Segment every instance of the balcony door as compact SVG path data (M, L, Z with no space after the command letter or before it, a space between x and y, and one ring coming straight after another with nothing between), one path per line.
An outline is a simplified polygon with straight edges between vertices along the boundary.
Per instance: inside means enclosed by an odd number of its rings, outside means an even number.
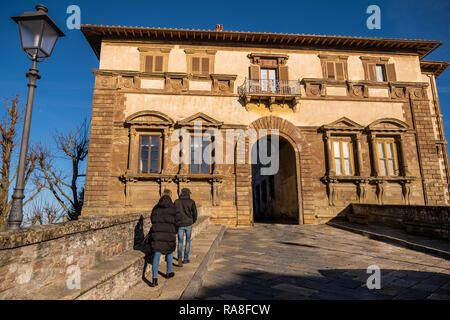
M261 82L261 90L264 91L276 92L277 79L276 78L276 69L269 69L261 68L261 78L260 76Z

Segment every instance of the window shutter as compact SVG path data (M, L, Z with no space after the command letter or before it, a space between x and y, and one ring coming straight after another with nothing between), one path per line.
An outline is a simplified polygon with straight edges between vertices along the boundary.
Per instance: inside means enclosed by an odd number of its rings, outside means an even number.
M338 62L337 64L336 62L336 79L339 80L343 80L345 79L344 72L344 64L342 62Z
M260 70L259 66L251 66L250 69L250 79L253 80L259 80L260 78Z
M209 74L209 58L202 58L202 74Z
M146 56L145 59L145 67L144 71L149 73L153 72L153 56Z
M163 70L163 57L161 56L155 56L155 72L162 72Z
M279 80L281 81L285 81L289 80L288 75L288 67L286 66L280 66L278 72L279 70Z
M376 69L375 71L376 65L374 64L369 64L367 65L368 73L368 80L372 81L376 81L377 80L376 75Z
M396 77L395 68L394 64L386 64L386 69L387 81L396 81Z
M286 94L290 93L289 92L289 87L288 82L289 78L288 73L288 67L286 66L280 66L278 70L279 82L279 90L281 90L281 93Z
M193 57L192 60L192 72L195 73L199 73L200 71L200 58L196 57Z
M328 79L335 79L334 63L332 62L327 62L327 75Z

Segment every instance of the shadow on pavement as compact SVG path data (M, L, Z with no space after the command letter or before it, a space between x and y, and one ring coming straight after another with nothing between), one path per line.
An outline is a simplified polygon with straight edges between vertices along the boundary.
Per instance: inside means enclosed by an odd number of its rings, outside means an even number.
M275 300L386 300L392 299L409 300L435 299L440 300L450 300L450 275L436 272L424 272L404 270L381 269L380 289L367 289L366 282L373 273L363 269L327 269L319 270L317 275L305 276L296 276L258 271L243 270L231 281L227 281L226 278L218 279L220 283L214 286L202 287L197 294L196 299L224 299Z

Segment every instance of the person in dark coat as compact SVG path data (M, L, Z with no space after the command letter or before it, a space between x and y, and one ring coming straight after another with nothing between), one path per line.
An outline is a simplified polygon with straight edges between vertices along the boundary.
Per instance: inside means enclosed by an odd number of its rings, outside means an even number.
M189 263L189 256L191 239L192 229L192 225L196 222L197 218L197 211L195 202L190 197L191 191L187 188L183 188L179 197L174 203L180 215L180 226L178 230L178 248L177 252L178 258L178 264L181 268L184 263ZM184 254L184 260L182 255L184 238L185 236L186 240Z
M177 228L180 224L180 216L177 212L168 192L164 191L164 192L157 205L152 209L151 218L152 225L150 230L151 246L154 253L152 268L152 273L153 279L151 286L158 286L158 273L159 263L161 255L165 255L166 258L167 268L166 278L171 278L176 274L172 272L173 256L176 246L176 238Z

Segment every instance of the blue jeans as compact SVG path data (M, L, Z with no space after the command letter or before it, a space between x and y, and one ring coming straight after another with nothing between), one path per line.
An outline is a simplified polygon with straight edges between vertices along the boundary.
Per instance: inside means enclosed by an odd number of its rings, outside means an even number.
M159 264L161 253L159 252L155 252L154 254L152 266L152 273L153 279L158 278L158 272ZM166 255L167 269L167 273L173 272L172 271L173 257L173 253L171 253Z
M179 262L182 257L183 249L184 235L186 235L186 241L184 253L184 260L187 260L189 257L191 238L192 230L192 225L190 226L184 227L180 227L178 231L178 248L177 253Z

